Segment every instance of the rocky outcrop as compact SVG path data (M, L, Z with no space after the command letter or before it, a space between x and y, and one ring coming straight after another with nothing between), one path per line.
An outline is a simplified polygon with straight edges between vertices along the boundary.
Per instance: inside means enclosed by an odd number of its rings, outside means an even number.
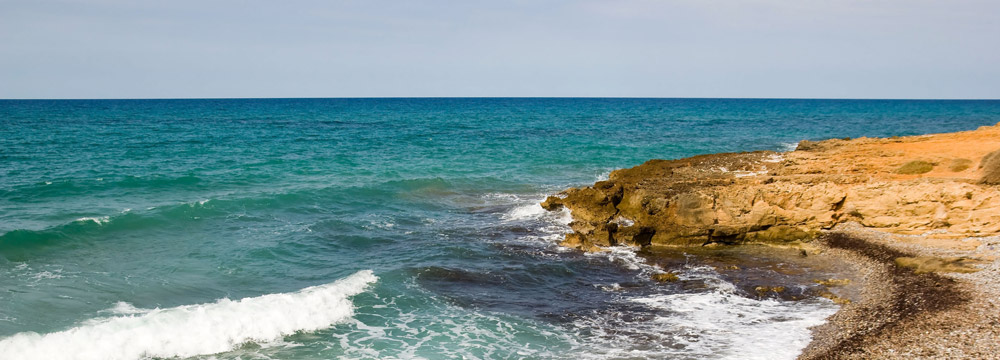
M985 155L980 164L983 173L979 181L984 184L1000 185L1000 150L998 150Z
M730 244L754 242L779 243L813 238L822 230L847 221L857 221L865 226L903 234L921 233L936 230L935 237L983 236L1000 233L1000 190L995 179L1000 163L1000 129L999 125L965 132L882 139L836 139L817 142L802 141L796 151L781 153L762 151L758 152L703 155L677 160L651 160L639 166L612 172L608 179L587 187L569 189L545 200L541 205L549 211L567 207L573 215L572 232L566 236L563 245L588 250L619 244L640 245L683 245Z

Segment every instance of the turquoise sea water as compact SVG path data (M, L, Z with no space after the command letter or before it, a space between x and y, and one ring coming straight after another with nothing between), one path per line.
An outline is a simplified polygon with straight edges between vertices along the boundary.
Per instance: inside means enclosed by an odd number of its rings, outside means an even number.
M715 152L792 149L799 139L907 135L965 130L1000 122L1000 101L760 100L694 99L245 99L237 100L150 100L0 101L0 358L220 358L224 359L405 358L745 358L747 346L766 344L780 350L767 357L793 357L808 340L807 329L837 309L824 299L758 298L695 258L669 265L653 265L626 248L592 256L555 246L566 227L567 213L544 213L536 203L563 188L592 184L613 169L637 165L651 158L676 158ZM677 271L693 287L653 284L647 276L661 270Z

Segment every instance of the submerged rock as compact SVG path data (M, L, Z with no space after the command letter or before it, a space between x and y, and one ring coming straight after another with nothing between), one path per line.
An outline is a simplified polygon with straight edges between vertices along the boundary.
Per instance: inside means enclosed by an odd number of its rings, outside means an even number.
M658 282L675 282L679 280L678 276L675 273L669 272L665 273L661 273L655 274L651 276L652 279Z
M776 294L782 293L786 290L784 286L758 286L754 288L754 289L758 296L758 297L762 297L767 295L767 294L772 292Z

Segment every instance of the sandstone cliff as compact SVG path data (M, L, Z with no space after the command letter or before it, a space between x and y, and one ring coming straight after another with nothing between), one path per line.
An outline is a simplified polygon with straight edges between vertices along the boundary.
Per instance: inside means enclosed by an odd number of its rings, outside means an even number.
M593 251L599 247L621 244L641 245L702 245L715 243L780 242L812 239L819 231L847 221L857 221L865 226L891 232L907 234L934 232L932 236L941 238L994 235L1000 232L1000 133L1000 124L966 132L880 139L871 138L835 139L818 142L802 141L794 152L761 152L704 155L676 160L651 160L639 166L612 172L608 179L589 187L569 189L545 200L541 205L550 211L565 207L571 211L573 233L567 235L562 245Z

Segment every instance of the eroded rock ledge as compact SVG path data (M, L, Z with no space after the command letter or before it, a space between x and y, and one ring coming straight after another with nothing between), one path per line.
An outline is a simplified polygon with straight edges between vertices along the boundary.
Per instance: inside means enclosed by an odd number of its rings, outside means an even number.
M779 153L766 151L704 155L675 160L651 160L639 166L612 172L608 179L589 187L569 189L545 200L541 205L548 210L569 209L574 220L562 245L590 251L619 244L646 246L697 246L709 244L778 243L811 239L822 230L847 221L856 221L868 227L901 234L931 233L930 237L951 238L994 235L1000 232L1000 124L966 132L887 138L834 139L818 142L802 141L794 152Z

